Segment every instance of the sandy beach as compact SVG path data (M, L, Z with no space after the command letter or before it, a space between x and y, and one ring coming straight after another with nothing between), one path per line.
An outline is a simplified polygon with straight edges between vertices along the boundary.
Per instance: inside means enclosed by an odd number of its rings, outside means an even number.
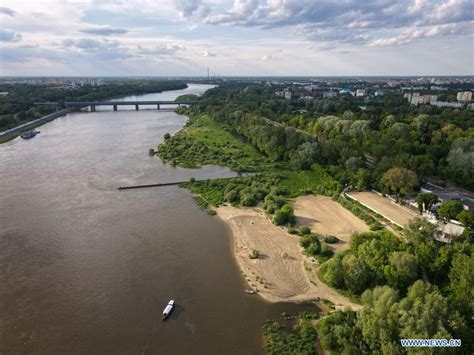
M329 197L316 195L309 195L296 198L292 205L296 218L297 226L305 225L311 228L312 232L323 236L328 235L333 235L339 238L339 242L330 246L335 252L346 250L349 246L350 237L355 232L364 232L369 231L367 224L362 220L357 217L338 203Z
M227 206L222 206L216 209L218 216L226 223L230 230L233 238L233 252L237 263L249 287L258 290L258 294L269 302L300 301L317 299L317 298L329 300L339 307L349 306L354 309L360 309L359 305L353 303L314 277L310 280L305 268L305 263L312 263L302 254L298 236L288 234L285 229L273 225L260 209L238 208ZM259 251L260 257L252 260L249 256L254 249Z

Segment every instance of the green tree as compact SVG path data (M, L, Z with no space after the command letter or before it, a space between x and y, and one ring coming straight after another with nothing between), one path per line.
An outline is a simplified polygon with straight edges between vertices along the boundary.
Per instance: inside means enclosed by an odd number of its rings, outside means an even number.
M463 210L458 214L456 219L462 223L466 228L473 230L474 228L474 212L467 210Z
M397 289L405 289L415 281L418 277L418 267L417 260L415 256L407 252L393 252L389 258L389 265L385 267L385 274L389 285Z
M422 192L423 193L419 193L415 199L416 204L417 203L419 211L422 213L424 207L424 210L429 211L431 210L431 207L439 201L438 196L434 194Z
M389 169L383 176L382 179L382 183L390 190L395 192L398 196L402 197L412 192L414 188L419 184L418 179L415 173L409 169L398 167Z
M445 219L456 219L458 215L462 210L463 212L463 206L459 201L453 200L447 200L442 203L440 207L436 211L439 217L441 217Z
M457 307L468 319L472 319L474 312L474 255L469 256L459 253L454 256L451 269L449 275L450 282L449 287L451 294L450 298L453 300Z

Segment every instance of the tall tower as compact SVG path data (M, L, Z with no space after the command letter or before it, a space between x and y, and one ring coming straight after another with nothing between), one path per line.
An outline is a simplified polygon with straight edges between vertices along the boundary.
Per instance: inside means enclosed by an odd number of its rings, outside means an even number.
M208 66L207 68L207 75L208 81L210 79L209 68Z

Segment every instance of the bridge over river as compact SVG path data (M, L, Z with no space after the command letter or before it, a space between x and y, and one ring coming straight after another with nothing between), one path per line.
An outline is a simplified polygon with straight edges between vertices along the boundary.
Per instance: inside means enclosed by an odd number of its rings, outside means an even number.
M65 102L65 106L68 108L73 107L82 108L90 106L92 112L95 112L97 106L113 106L114 111L117 111L118 106L135 106L135 109L138 110L140 105L151 105L156 106L159 111L161 106L168 105L176 105L179 107L182 105L190 105L195 103L198 101L91 101L89 102Z

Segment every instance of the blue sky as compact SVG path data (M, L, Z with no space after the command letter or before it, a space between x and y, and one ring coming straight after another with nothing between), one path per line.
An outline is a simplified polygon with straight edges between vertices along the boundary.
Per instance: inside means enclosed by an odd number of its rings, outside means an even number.
M232 0L114 0L50 1L0 0L0 75L116 75L205 75L207 67L217 75L474 75L474 6L471 0Z

